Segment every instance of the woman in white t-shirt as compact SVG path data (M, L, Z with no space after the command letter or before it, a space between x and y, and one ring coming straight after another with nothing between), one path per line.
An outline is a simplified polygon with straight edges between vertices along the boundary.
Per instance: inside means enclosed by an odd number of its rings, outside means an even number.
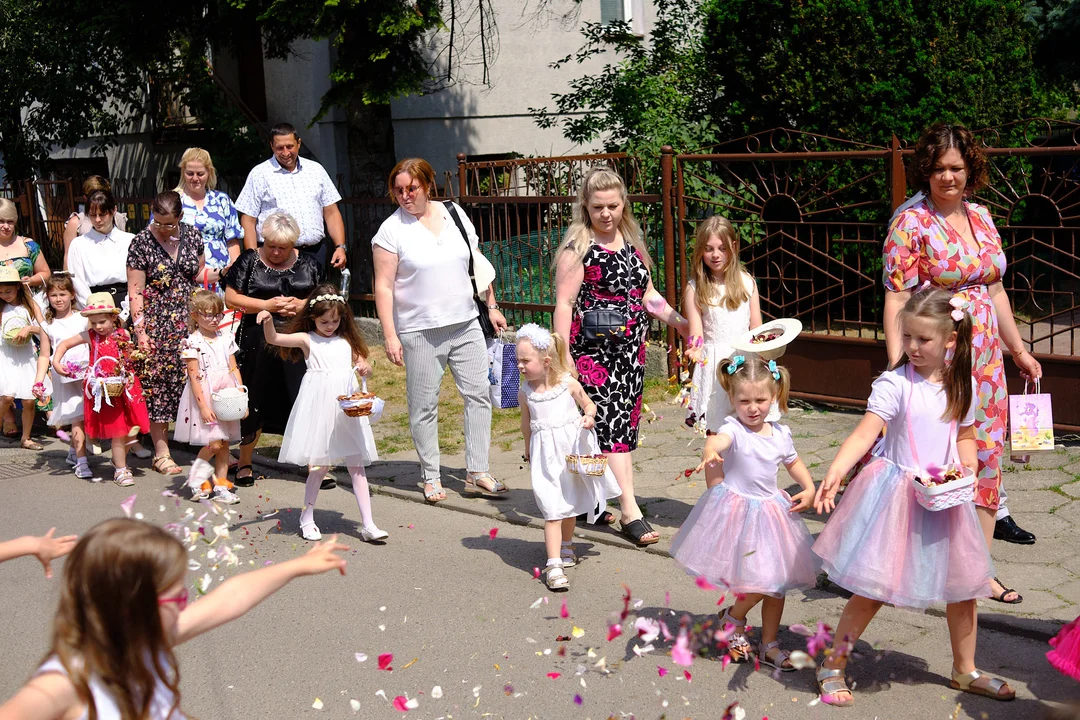
M447 499L441 483L437 420L438 398L442 377L448 364L464 401L464 427L467 471L465 483L468 492L487 494L505 493L508 488L490 474L488 461L491 427L487 353L468 270L468 259L479 242L474 227L459 206L430 200L436 188L434 171L426 160L411 157L398 162L389 176L388 188L400 208L382 224L372 241L375 276L375 301L384 334L388 360L406 368L406 387L411 432L421 464L425 499L432 503ZM498 307L492 286L484 290L489 317L498 332L506 327L506 321ZM462 237L454 213L468 237Z

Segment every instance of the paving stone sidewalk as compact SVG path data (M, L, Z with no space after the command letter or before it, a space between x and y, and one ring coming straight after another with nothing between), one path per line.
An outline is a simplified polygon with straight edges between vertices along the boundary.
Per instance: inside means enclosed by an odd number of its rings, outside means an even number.
M1039 637L1053 635L1062 623L1080 615L1080 470L1080 447L1060 447L1053 453L1036 456L1024 467L1005 460L1005 482L1009 495L1009 505L1018 524L1037 535L1036 545L1021 546L995 541L993 551L998 578L1024 595L1023 604L1007 605L987 600L981 604L1003 631ZM651 407L657 416L643 426L640 446L634 453L636 495L652 525L661 533L661 541L646 551L666 554L673 536L705 488L703 475L685 476L685 469L696 467L704 441L682 423L683 410L667 401ZM524 443L518 439L508 451L492 447L491 471L512 488L505 498L495 499L465 497L463 492L464 455L443 455L444 481L449 498L438 506L538 527L543 525L532 497L527 466L521 460ZM839 446L862 417L858 412L801 405L793 408L783 421L791 427L796 448L817 483L821 481ZM384 457L368 470L375 491L423 501L415 451L404 451ZM628 542L614 530L579 528L579 534L595 542L629 546ZM815 536L825 523L811 511L803 516ZM781 468L781 485L789 484L791 493L798 490ZM339 481L349 482L346 474L338 472ZM823 589L841 592L836 586L823 585Z

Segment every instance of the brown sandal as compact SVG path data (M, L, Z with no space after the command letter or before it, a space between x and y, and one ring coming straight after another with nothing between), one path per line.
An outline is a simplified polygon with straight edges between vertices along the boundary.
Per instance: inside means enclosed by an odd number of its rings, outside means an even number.
M161 474L166 475L176 475L182 473L182 468L168 455L163 456L155 456L152 461L151 465L152 469Z

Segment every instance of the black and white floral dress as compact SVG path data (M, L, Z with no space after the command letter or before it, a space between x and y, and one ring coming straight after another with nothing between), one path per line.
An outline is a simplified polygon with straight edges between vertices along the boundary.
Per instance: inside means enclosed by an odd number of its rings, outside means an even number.
M649 326L643 299L650 280L649 271L639 253L628 242L621 250L611 251L593 243L583 256L584 278L578 295L570 332L570 351L576 365L583 388L597 406L596 432L601 450L606 453L626 453L636 449L644 383L646 342ZM623 337L587 342L580 331L583 311L594 309L611 309L620 311L628 319Z

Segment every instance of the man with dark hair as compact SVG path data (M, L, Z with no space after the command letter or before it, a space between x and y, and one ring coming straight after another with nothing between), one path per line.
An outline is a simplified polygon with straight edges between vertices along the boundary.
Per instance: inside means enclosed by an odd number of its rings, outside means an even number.
M241 216L245 248L255 248L261 235L262 220L275 210L285 211L298 222L301 232L295 247L300 251L313 254L322 268L326 266L326 246L324 239L328 236L334 247L331 263L335 268L345 268L346 262L344 223L337 204L342 198L320 163L299 157L301 141L294 126L288 123L279 123L271 129L270 146L274 156L251 170L235 205Z

